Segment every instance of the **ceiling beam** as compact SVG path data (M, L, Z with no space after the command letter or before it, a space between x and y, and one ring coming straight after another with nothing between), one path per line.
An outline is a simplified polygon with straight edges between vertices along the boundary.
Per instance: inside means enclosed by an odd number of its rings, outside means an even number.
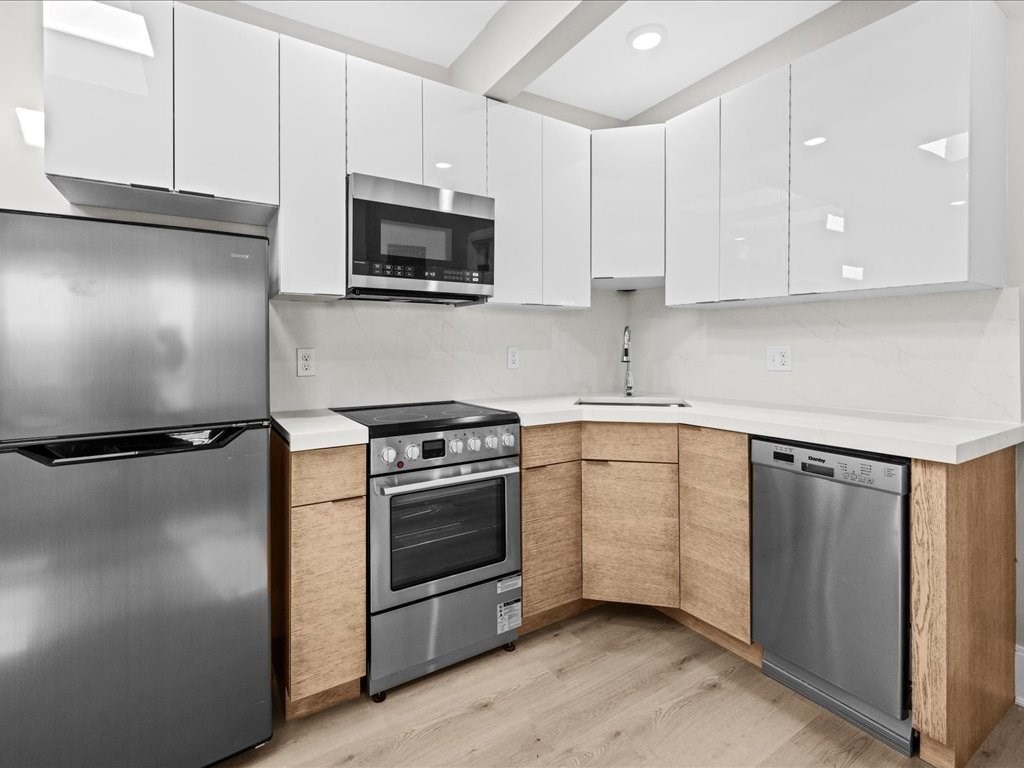
M504 4L479 34L453 63L449 70L450 85L506 102L514 98L621 6L626 0L518 0Z

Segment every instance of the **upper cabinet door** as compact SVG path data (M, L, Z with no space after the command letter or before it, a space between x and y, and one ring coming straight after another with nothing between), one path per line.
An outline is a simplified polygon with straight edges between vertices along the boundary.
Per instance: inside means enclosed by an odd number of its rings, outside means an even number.
M785 296L788 292L789 142L789 71L786 67L721 96L721 222L720 235L719 298L723 300Z
M347 213L345 121L346 108L346 56L340 52L282 36L280 42L280 207L272 227L272 292L292 295L336 297L346 294Z
M590 130L544 116L543 122L543 304L572 307L590 307Z
M997 232L985 259L1001 253L1005 191L1005 19L992 3L956 2L917 2L792 64L792 227L790 265L790 293L809 293L967 281L972 278L972 243L985 232ZM981 277L998 277L998 269Z
M430 80L423 80L423 184L478 195L486 195L486 99L482 96L464 91Z
M125 184L137 184L168 189L173 187L173 31L172 2L127 2L105 6L116 22L129 13L144 23L153 55L143 49L131 51L65 33L44 29L44 77L46 128L45 173ZM44 5L44 19L55 9Z
M348 63L348 168L350 173L358 173L420 184L423 180L423 93L421 77L349 56Z
M543 302L542 218L542 117L538 114L489 100L487 104L488 126L488 196L495 199L495 279L493 303L539 304Z
M715 99L666 122L666 222L665 301L668 306L718 301L719 296L719 278L720 132L720 100Z
M664 275L665 131L663 124L599 130L592 132L592 274L594 278L660 277Z
M184 4L174 5L175 142L175 189L276 205L279 197L278 160L278 34Z

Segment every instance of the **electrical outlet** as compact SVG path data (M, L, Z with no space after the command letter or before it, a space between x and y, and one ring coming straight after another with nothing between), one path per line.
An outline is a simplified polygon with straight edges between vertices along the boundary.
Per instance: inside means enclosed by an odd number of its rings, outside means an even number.
M792 355L790 346L770 346L766 348L767 354L767 370L771 371L792 372Z
M296 374L299 377L310 377L316 375L316 352L315 348L297 348L296 353L297 353L296 360L297 367Z
M518 347L510 346L507 349L507 369L519 369L520 365L520 352Z

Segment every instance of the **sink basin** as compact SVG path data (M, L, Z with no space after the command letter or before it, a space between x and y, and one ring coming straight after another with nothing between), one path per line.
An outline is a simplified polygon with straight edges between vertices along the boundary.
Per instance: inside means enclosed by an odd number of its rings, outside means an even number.
M631 397L619 396L585 396L579 398L575 404L580 405L631 406L689 407L691 405L681 398L672 396L635 396Z

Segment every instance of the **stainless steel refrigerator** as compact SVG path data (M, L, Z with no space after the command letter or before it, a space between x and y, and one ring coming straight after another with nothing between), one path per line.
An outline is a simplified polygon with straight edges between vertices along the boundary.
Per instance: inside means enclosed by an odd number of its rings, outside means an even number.
M0 212L0 734L0 766L204 766L271 737L270 637L267 574L268 470L267 247L265 239L94 220Z

